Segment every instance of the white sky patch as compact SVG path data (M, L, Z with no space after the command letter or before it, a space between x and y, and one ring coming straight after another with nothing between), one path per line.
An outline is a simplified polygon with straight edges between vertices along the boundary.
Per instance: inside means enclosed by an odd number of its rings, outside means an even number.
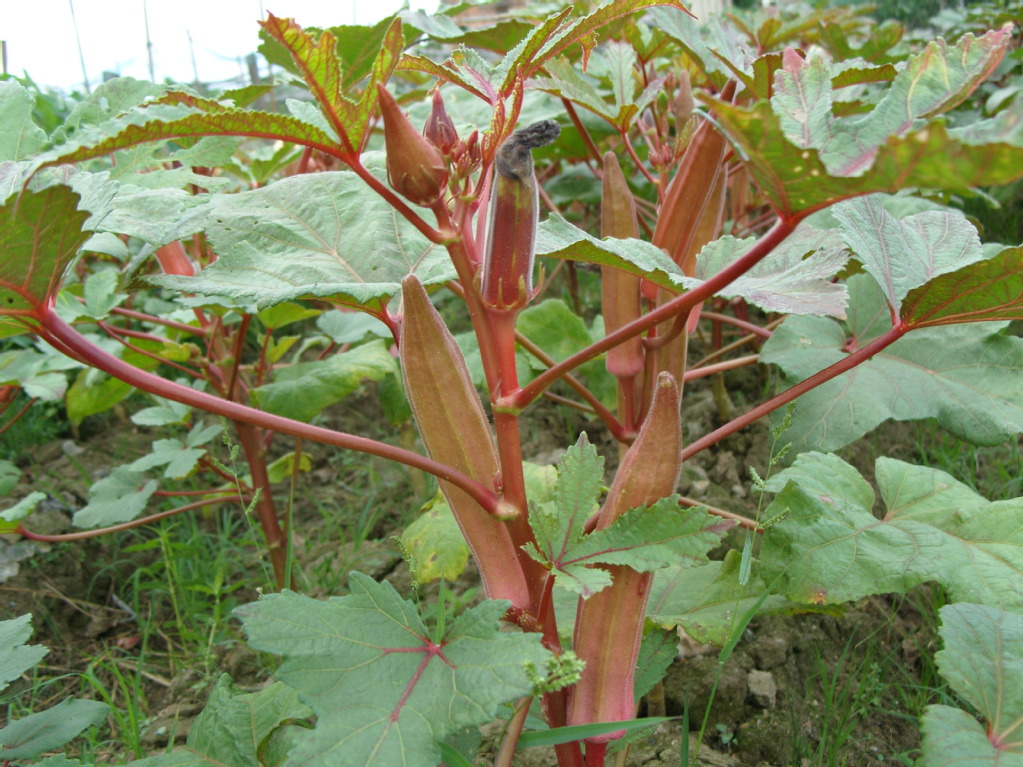
M370 25L402 8L402 0L3 0L0 16L0 40L6 41L8 73L19 76L27 73L37 84L66 90L82 89L83 77L72 13L73 6L87 77L92 88L102 81L104 71L150 80L146 35L146 12L152 48L153 70L157 83L167 79L187 83L198 80L211 83L242 77L248 82L244 58L259 46L258 21L268 11L279 17L294 17L300 25L323 27L356 24ZM412 9L435 10L439 0L411 0ZM265 74L265 61L259 57L260 71Z

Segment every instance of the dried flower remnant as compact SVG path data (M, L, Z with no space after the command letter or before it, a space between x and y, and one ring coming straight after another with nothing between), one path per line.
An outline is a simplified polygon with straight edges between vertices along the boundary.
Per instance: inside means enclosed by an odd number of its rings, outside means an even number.
M516 311L526 305L532 296L532 275L538 214L538 192L531 151L555 141L561 129L555 121L543 121L516 132L500 147L496 155L493 188L490 205L481 290L484 303L495 309Z

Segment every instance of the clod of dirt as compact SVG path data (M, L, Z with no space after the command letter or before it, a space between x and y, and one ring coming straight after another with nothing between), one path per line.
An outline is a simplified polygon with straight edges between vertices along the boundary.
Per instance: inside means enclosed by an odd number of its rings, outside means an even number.
M751 701L759 708L773 708L776 702L777 690L777 685L771 672L754 669L748 672L747 679L749 693Z

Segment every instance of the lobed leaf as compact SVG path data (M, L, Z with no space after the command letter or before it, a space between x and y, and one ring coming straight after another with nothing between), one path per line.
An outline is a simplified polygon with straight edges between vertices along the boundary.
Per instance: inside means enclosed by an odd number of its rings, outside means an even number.
M879 593L901 593L922 582L939 581L955 600L976 602L1023 612L1023 528L1019 523L1023 509L1023 499L990 503L944 472L881 457L876 463L875 470L882 506L880 518L873 514L874 492L854 468L833 454L803 453L793 465L766 481L770 491L779 493L765 514L769 518L788 508L789 516L766 531L760 556L768 577L780 576L780 590L792 600L817 604L835 604Z
M796 412L786 438L799 450L811 449L832 450L844 446L888 419L900 420L937 419L940 426L962 439L978 444L998 444L1023 430L1023 391L1018 384L1023 370L1023 340L1003 333L1004 323L982 323L935 326L912 331L857 367L807 392L796 400ZM789 317L776 329L761 351L760 361L780 366L790 381L800 381L845 358L851 349L863 346L892 327L891 314L877 284L865 274L849 279L850 317L846 323L815 317Z
M530 693L531 685L523 664L541 669L550 653L540 645L539 635L502 633L498 623L509 602L489 601L467 610L450 624L442 637L431 637L412 604L400 597L388 583L377 583L361 573L350 574L351 595L322 602L288 592L264 596L259 602L236 609L254 648L284 656L277 676L286 684L297 690L301 699L312 707L318 718L316 729L298 735L286 765L309 767L348 767L353 765L400 764L409 767L435 767L441 758L438 742L461 728L481 724L496 716L498 704Z
M958 603L942 606L940 613L942 624L940 631L944 646L935 656L939 670L955 692L979 713L984 723L964 711L942 705L928 706L922 719L923 744L921 764L926 767L952 763L990 767L1013 764L1023 758L1023 738L1018 731L1023 717L1023 687L1018 683L1023 676L1023 615L1003 611L981 604Z
M1007 248L995 256L944 275L910 291L903 300L901 308L901 319L916 327L921 327L968 322L1018 320L1023 319L1023 248Z
M141 472L122 465L91 487L89 503L75 513L72 520L74 525L83 528L108 526L132 520L144 510L150 498L157 489L158 483L154 480L145 480Z
M929 43L923 51L911 57L871 112L857 117L836 118L832 114L831 66L821 56L806 61L791 47L784 52L782 69L776 73L771 103L785 137L799 148L816 150L829 175L846 177L861 175L870 167L878 150L890 136L903 135L919 120L949 110L964 99L992 72L1006 52L1012 36L1012 26L1008 25L977 38L971 34L965 35L951 48L941 39Z
M874 151L869 167L858 176L836 176L829 173L816 149L798 147L785 136L778 117L764 100L748 108L710 100L720 124L743 157L753 178L779 213L792 214L819 209L839 200L872 192L895 192L908 187L933 188L965 193L975 187L1007 184L1023 175L1023 149L1018 139L1008 137L1009 125L998 131L983 125L969 132L962 129L948 130L941 121L885 139ZM1020 133L1018 121L1010 127L1015 134Z
M847 251L833 230L822 231L803 224L760 262L716 294L728 298L740 297L768 312L838 317L843 319L848 298L846 288L833 280L847 261ZM747 252L755 242L754 238L739 240L729 235L707 244L698 255L695 278L684 277L679 281L687 288L695 288L721 271Z
M36 665L49 651L46 647L39 645L24 645L31 635L31 614L26 614L10 620L0 621L0 690L5 689L11 681L20 677L22 673Z
M105 722L110 709L107 704L97 701L67 698L61 703L48 709L9 722L0 732L0 753L6 761L31 759L44 752L60 748L88 727Z
M0 262L0 316L25 316L40 313L44 305L54 297L66 270L88 237L83 228L90 214L78 210L79 196L65 186L53 186L38 192L26 191L18 197L8 199L0 211L0 250L4 255Z
M896 311L900 310L902 300L909 291L922 285L939 275L954 271L984 258L976 228L962 214L942 211L924 211L898 220L884 209L880 195L871 195L836 204L831 211L841 225L842 237L867 271L881 287L890 306Z

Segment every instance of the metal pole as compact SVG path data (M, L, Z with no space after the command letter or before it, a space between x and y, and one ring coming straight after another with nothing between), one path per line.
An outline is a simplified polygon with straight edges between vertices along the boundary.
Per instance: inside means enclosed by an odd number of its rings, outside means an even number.
M78 50L84 85L86 93L91 93L91 89L87 75L83 52L74 9L73 0L68 0L71 14L74 31Z

